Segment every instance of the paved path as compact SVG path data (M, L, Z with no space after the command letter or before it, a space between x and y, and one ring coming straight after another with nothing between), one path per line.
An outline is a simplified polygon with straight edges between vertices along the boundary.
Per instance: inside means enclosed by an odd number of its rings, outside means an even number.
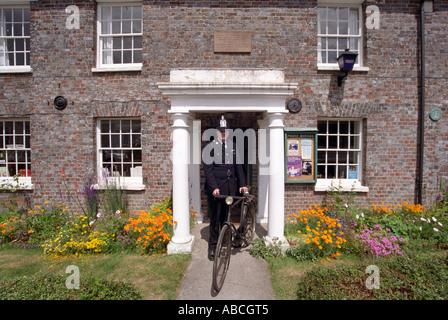
M202 223L194 226L192 230L192 234L196 238L192 252L192 260L186 272L178 297L179 300L269 300L275 299L266 260L254 258L249 252L250 247L234 249L230 262L230 266L223 287L219 293L215 292L213 288L212 282L213 262L208 260L207 254L209 231L209 223ZM256 226L256 237L261 237L266 235L266 227L258 224Z

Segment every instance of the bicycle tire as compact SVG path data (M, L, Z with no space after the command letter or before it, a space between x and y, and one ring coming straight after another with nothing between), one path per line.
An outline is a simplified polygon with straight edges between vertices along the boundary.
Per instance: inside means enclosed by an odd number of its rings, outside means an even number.
M213 268L213 286L215 290L219 292L223 285L226 276L230 261L232 246L232 231L230 226L226 223L222 228L220 234L218 238L215 254Z
M242 210L242 215L244 218L244 229L242 235L243 233L243 241L247 247L249 245L253 242L253 240L255 232L255 227L256 223L255 218L255 212L254 207L249 205L250 204L244 204Z

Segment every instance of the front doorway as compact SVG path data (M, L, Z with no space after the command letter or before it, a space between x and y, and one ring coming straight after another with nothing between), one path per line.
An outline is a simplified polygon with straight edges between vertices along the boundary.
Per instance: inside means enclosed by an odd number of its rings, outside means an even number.
M253 137L255 137L255 141L249 142L249 135L244 138L244 162L243 167L245 174L247 185L251 187L251 193L257 196L258 192L258 162L254 162L252 156L249 155L249 148L257 150L257 143L256 134L259 127L258 122L259 120L263 119L263 114L259 112L247 112L243 113L239 112L228 112L224 113L196 113L195 120L201 122L201 151L210 142L204 134L205 130L217 128L216 127L221 116L223 114L231 131L232 130L240 129L244 132L253 131ZM204 190L205 179L202 164L201 162L200 169L200 209L201 213L199 215L203 222L209 222L210 210L207 197ZM234 136L233 143L234 147L237 143L237 140ZM257 154L255 154L255 159L257 159ZM190 191L194 193L195 189Z

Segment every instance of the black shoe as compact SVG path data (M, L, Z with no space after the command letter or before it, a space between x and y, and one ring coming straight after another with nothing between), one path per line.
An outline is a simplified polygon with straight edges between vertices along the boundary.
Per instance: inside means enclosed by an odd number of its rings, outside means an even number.
M214 256L215 254L214 250L209 250L208 253L208 258L211 262L212 261L214 260Z

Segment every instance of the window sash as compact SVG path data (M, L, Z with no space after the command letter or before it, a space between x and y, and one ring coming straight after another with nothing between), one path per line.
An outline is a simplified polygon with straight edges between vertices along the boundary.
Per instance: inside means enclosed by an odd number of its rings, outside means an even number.
M0 68L9 67L18 67L30 66L30 11L29 7L0 7Z
M361 180L362 164L362 121L357 119L322 119L318 121L319 132L318 133L318 157L317 161L318 169L318 175L323 173L323 177L317 179ZM356 171L356 174L349 174L351 169ZM322 133L323 123L325 126L325 131ZM333 127L330 129L330 122ZM334 126L336 123L336 131Z
M111 119L98 119L97 132L97 141L99 177L101 178L107 168L109 172L105 175L113 177L118 176L122 178L142 178L141 170L142 166L141 124L141 120L136 118L115 118ZM117 123L119 130L115 130ZM126 126L126 121L130 125ZM136 124L139 124L137 129Z
M98 5L97 32L98 36L97 43L97 61L98 67L119 66L138 67L142 65L142 55L143 21L142 16L143 12L141 4L131 3L127 5L116 4ZM124 8L130 8L124 12Z
M361 6L326 6L318 8L318 41L317 54L318 64L331 65L337 65L336 58L346 49L359 53L355 65L358 67L362 65L362 13ZM346 11L342 18L341 11ZM330 32L330 29L335 30L334 32Z
M9 120L0 120L0 169L0 178L5 178L17 175L20 177L31 177L31 147L30 120L16 119Z

